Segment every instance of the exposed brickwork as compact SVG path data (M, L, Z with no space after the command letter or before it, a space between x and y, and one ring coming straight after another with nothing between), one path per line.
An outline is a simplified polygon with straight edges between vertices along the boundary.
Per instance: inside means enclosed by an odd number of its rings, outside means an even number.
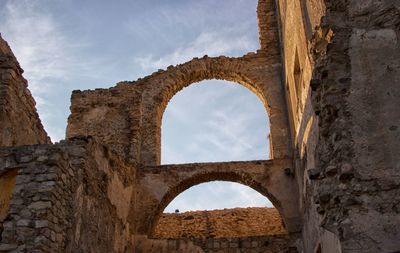
M264 253L268 252L279 253L298 253L295 244L294 239L286 235L277 235L275 236L264 236L242 237L230 237L210 238L206 239L196 238L191 240L186 238L174 239L149 239L144 236L135 238L135 253L176 253L180 252L201 253L230 253L234 252L243 253Z
M12 146L50 143L50 140L41 123L35 107L35 102L30 92L27 87L27 82L22 75L23 71L8 45L0 36L0 123L0 146Z
M264 253L268 252L279 253L298 253L293 239L288 236L282 235L275 236L262 236L246 237L224 238L212 238L203 240L199 239L194 239L194 244L200 246L205 252L214 253L227 253L236 252L245 253L249 252L253 253Z
M279 59L281 56L279 38L279 27L277 23L278 19L276 13L275 2L270 0L259 0L258 2L257 11L259 32L260 50L268 59Z
M0 227L2 227L2 224L8 213L11 199L12 199L13 191L14 188L16 183L17 170L15 168L14 170L10 170L2 173L0 175Z
M155 229L154 237L159 238L203 238L226 237L248 237L253 236L276 235L287 234L281 217L275 208L254 208L240 208L205 211L193 211L176 214L164 213L161 217Z

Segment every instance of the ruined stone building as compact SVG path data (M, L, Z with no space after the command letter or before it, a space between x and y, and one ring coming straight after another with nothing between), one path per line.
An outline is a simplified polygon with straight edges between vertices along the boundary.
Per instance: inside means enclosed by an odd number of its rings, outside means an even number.
M6 42L0 38L0 189L0 252L297 252L314 253L355 252L386 253L400 252L400 0L259 0L257 12L259 23L260 48L239 58L205 56L152 74L136 81L123 81L110 88L73 92L65 140L53 145L42 126L21 68ZM220 79L240 83L259 96L268 112L271 126L271 159L259 161L166 165L160 165L160 128L162 116L168 102L177 92L189 85L207 79ZM156 227L164 209L172 199L189 187L214 180L234 181L249 186L270 199L282 219L285 232L261 236L186 238L162 238L162 230L156 233ZM263 227L264 215L250 215Z

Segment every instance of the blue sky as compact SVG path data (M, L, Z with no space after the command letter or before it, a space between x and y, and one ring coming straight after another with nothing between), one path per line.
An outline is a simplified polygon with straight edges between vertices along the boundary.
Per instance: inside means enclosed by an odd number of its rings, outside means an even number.
M82 90L113 86L119 81L136 79L150 74L158 69L164 69L168 66L188 61L194 57L223 55L240 56L258 48L258 37L256 13L257 0L226 0L222 1L208 0L129 0L114 1L98 0L1 0L0 5L0 30L2 37L8 41L25 72L24 76L28 79L30 89L36 101L39 114L46 130L54 142L64 138L72 90L78 89ZM163 116L162 163L172 163L264 159L268 159L268 124L265 110L256 96L242 86L222 81L205 81L183 90L172 99ZM215 182L191 188L171 203L168 210L208 209L238 206L266 206L266 199L251 189L237 184Z

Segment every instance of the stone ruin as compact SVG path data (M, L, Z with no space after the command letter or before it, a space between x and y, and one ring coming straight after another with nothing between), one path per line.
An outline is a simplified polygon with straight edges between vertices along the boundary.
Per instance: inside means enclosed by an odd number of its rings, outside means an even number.
M196 58L189 62L162 70L134 82L124 81L111 88L72 92L71 108L65 140L53 145L41 124L21 68L6 42L0 38L0 195L0 252L294 252L317 253L352 252L389 253L400 252L400 4L398 0L367 1L357 0L259 0L257 12L259 23L260 49L236 59L224 56ZM160 165L160 138L161 118L168 102L177 92L189 85L207 79L221 79L235 82L245 86L258 95L268 112L271 126L271 159L261 161ZM270 199L282 219L285 232L277 235L226 237L185 238L181 237L159 238L163 230L156 227L164 209L173 198L193 185L214 180L234 181L249 186ZM250 216L262 220L266 218L261 215ZM199 213L192 219L204 219ZM178 222L176 217L169 223Z

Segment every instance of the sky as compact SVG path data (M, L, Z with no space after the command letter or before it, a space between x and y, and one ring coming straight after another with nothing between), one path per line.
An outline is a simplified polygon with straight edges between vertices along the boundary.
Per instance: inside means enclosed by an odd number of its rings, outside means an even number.
M121 0L117 1L99 0L0 0L0 31L3 38L7 40L25 72L24 77L28 80L30 89L37 103L38 112L46 130L54 143L64 138L72 91L111 87L121 80L135 80L167 66L186 62L194 57L227 55L239 56L258 49L258 37L256 13L257 0L226 0L222 1L208 0ZM192 85L177 94L170 102L163 117L162 136L162 164L177 163L268 159L268 121L265 109L257 97L244 87L233 83L211 80ZM167 207L166 211L181 210L211 209L238 206L259 206L272 205L263 196L247 187L236 183L214 182L199 185L191 188L180 195Z

